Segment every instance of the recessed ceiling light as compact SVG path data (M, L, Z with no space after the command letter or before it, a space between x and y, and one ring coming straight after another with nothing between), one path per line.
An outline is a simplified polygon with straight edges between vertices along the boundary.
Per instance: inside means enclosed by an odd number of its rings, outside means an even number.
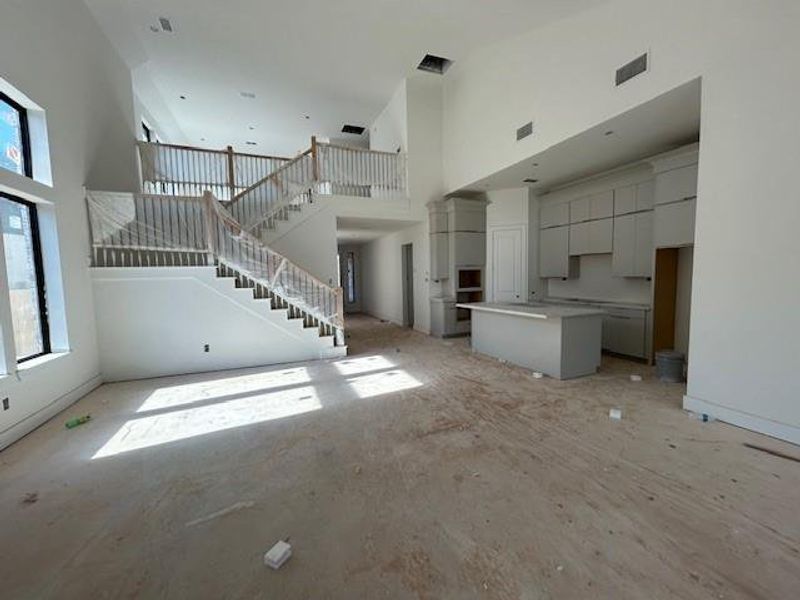
M256 98L256 94L252 92L245 91L241 91L240 93L241 97L248 99L254 99Z
M188 98L184 95L181 95L180 98L181 100L185 100Z
M606 131L604 135L606 136L610 136L614 134L614 131L610 130L608 131Z
M534 167L538 167L539 165L539 163L532 163L533 168Z
M248 127L249 130L252 131L256 128L255 127L251 125L251 126Z
M206 138L205 137L201 137L200 140L201 141L205 142L206 140Z

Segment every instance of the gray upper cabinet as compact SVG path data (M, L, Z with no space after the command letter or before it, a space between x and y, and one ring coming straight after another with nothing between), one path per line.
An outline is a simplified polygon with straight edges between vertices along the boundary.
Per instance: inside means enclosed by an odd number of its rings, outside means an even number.
M653 211L618 216L614 220L613 248L612 261L612 271L615 276L626 277L648 277L652 276L653 238Z
M579 223L584 221L608 218L614 216L614 190L602 192L573 200L569 203L570 208L569 223Z
M695 164L678 168L660 173L656 176L655 189L655 204L658 205L685 200L696 197L697 193L698 169L698 165Z
M655 187L655 183L653 180L618 188L614 192L614 215L621 215L648 210L652 210L654 203Z
M695 220L696 198L662 205L657 205L655 209L655 246L659 248L694 245Z
M562 226L558 227L550 228L540 230L540 277L545 278L564 278L569 277L569 226Z
M576 256L590 254L603 254L612 252L613 237L613 218L577 223L570 225L569 248L569 255Z
M540 228L546 228L565 225L569 224L570 218L570 208L569 203L552 203L542 205L540 211Z

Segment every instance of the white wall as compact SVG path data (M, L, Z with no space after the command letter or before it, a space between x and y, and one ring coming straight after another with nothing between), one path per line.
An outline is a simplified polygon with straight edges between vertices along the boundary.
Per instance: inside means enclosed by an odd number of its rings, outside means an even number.
M796 374L796 358L800 353L800 315L795 306L800 293L800 278L790 276L791 258L800 252L796 226L800 219L800 203L796 199L796 172L800 159L800 122L797 118L800 92L796 58L800 53L800 4L792 0L673 0L616 0L476 53L454 64L445 76L444 113L445 181L452 191L528 157L695 78L702 76L702 121L692 303L691 356L686 406L705 409L732 422L800 442L800 386ZM652 52L651 71L617 89L613 85L613 70L648 49ZM536 134L517 144L514 130L532 118L536 120Z
M371 149L386 152L396 152L399 148L402 152L406 152L408 148L407 100L406 83L405 79L395 92L387 105L371 126L369 140Z
M324 283L337 287L337 266L336 262L337 244L336 234L337 230L336 217L333 208L327 203L328 198L319 196L313 206L306 205L300 214L292 215L290 224L280 224L280 237L267 239L269 246Z
M15 375L0 377L0 397L10 397L11 410L0 412L0 448L14 441L100 383L91 283L88 267L88 232L83 185L111 190L133 190L137 187L134 147L135 128L130 73L80 0L8 0L3 3L0 24L0 56L4 57L2 77L46 111L53 180L52 187L0 171L0 189L40 202L40 222L47 238L42 243L46 247L45 270L49 277L51 321L57 320L59 354L27 364ZM63 279L62 291L53 276Z
M430 329L430 310L428 273L430 265L428 223L420 223L399 232L388 234L361 246L362 284L362 310L367 314L401 325L403 321L401 246L408 243L413 244L413 260L415 329L428 333Z
M304 330L300 320L288 321L285 311L270 312L267 301L254 301L251 289L236 289L232 280L216 278L214 267L204 268L195 267L185 268L158 267L154 268L101 268L92 270L101 370L105 381L113 381L274 364L333 356L337 349L317 338L317 329ZM208 343L209 353L203 349Z

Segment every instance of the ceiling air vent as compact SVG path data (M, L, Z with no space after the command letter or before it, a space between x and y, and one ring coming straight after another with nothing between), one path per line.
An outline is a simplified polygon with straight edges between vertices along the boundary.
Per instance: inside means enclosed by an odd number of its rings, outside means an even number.
M346 124L342 128L341 132L343 133L357 135L362 135L366 129L364 127Z
M449 59L429 54L426 54L418 66L418 70L439 74L444 74L451 65L453 61Z
M616 72L616 86L619 86L633 78L647 71L648 67L648 54L646 53L621 67Z
M529 136L533 133L533 123L532 121L528 123L517 129L516 133L516 137L517 141L519 141Z
M159 22L163 31L171 33L173 32L173 28L171 24L170 20L164 17L160 17Z

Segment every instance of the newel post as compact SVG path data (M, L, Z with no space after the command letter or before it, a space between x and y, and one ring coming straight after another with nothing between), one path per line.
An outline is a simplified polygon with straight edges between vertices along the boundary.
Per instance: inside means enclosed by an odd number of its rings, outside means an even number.
M233 200L236 194L235 177L234 152L233 148L229 145L226 150L227 154L227 161L228 183L230 194L229 200Z
M319 175L318 152L318 145L316 136L312 136L311 141L312 166L313 172L313 179L314 183L319 182Z

